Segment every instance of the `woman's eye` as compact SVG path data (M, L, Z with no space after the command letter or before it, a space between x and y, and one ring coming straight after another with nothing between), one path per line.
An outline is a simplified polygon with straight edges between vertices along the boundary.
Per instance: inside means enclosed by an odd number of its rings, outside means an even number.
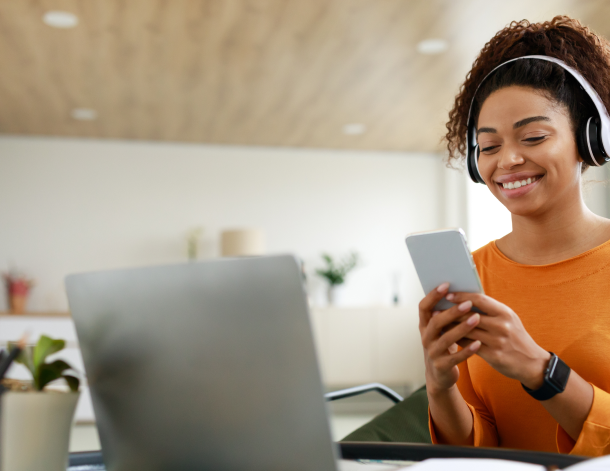
M500 145L492 145L494 146L489 146L481 149L481 152L489 152L494 150L500 147L498 146Z
M532 143L539 142L545 139L547 137L545 136L536 136L538 137L533 137L525 139L523 140L526 142L530 142Z

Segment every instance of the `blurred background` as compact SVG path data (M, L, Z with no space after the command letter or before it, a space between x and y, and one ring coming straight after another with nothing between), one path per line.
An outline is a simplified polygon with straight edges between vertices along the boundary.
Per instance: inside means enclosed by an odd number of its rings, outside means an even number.
M302 260L324 379L328 389L381 380L406 394L424 383L417 324L417 303L423 294L403 241L407 233L458 226L465 229L472 250L511 231L510 215L483 186L470 183L463 172L445 167L442 138L452 100L480 49L499 30L514 20L544 21L562 13L577 18L604 37L610 35L610 2L599 0L168 0L0 0L0 270L33 279L25 314L12 314L8 292L0 290L0 342L27 328L67 339L75 364L81 362L62 280L69 273L125 267L186 262L230 255L293 253ZM333 406L337 439L388 406L372 395ZM585 173L587 204L599 215L610 216L606 168ZM95 444L94 416L86 394L78 408L74 449L91 449ZM358 257L355 267L330 294L322 253L339 262L354 252Z

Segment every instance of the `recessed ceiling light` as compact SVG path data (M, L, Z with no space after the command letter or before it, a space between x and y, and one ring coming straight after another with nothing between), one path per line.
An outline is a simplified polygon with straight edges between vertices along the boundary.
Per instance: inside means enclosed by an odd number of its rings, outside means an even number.
M358 135L364 133L366 129L365 125L361 123L352 123L348 124L343 125L343 133L347 135Z
M89 121L97 119L98 114L96 110L87 108L74 108L71 113L72 118L82 121Z
M47 11L43 16L43 22L48 25L57 28L72 28L77 26L79 20L77 16L72 13L64 11Z
M438 54L443 52L447 50L448 46L448 42L446 40L438 38L432 38L421 41L417 45L417 52L424 54Z

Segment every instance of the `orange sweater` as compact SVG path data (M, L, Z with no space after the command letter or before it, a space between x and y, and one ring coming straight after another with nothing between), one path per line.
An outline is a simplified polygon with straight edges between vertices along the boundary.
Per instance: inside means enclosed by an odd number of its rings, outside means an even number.
M610 454L610 346L610 241L571 259L548 265L530 266L513 262L501 253L493 242L474 252L473 256L486 294L512 308L521 319L526 330L541 347L555 353L594 388L593 405L578 439L575 443L543 407L540 403L526 393L518 381L502 376L477 355L460 364L459 389L473 414L474 422L474 446L502 447L595 456ZM433 442L437 443L431 421L430 430Z

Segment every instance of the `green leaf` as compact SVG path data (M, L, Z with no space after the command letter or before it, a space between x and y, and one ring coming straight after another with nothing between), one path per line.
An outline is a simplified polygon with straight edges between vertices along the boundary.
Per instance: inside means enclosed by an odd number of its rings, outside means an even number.
M77 392L79 388L80 382L80 380L76 377L69 375L63 375L62 377L65 379L72 392Z
M65 346L65 341L61 340L56 340L44 335L40 337L36 346L26 346L16 358L16 362L20 363L26 366L32 375L34 388L40 391L44 389L47 384L63 377L72 391L77 391L79 387L80 383L79 379L72 375L63 375L66 370L74 370L68 363L62 360L57 360L50 363L45 363L45 359L50 355L62 350ZM11 349L16 346L16 343L9 343L8 346Z
M65 341L59 339L55 340L47 336L42 335L39 340L34 350L33 355L33 366L36 371L40 365L44 363L46 357L57 352L61 350L65 347Z
M38 375L34 377L34 385L37 390L43 390L46 385L62 377L63 372L66 370L72 370L71 366L62 360L53 361L55 362L39 365Z
M334 286L343 284L348 273L352 271L360 262L358 254L355 252L351 252L350 254L336 263L330 255L326 253L322 253L322 257L326 264L326 268L322 269L316 269L316 274L326 279L329 285Z
M35 375L35 369L32 360L33 346L26 346L20 353L15 360L15 362L25 365L31 373L34 378ZM9 351L16 347L18 343L9 342L7 346Z

